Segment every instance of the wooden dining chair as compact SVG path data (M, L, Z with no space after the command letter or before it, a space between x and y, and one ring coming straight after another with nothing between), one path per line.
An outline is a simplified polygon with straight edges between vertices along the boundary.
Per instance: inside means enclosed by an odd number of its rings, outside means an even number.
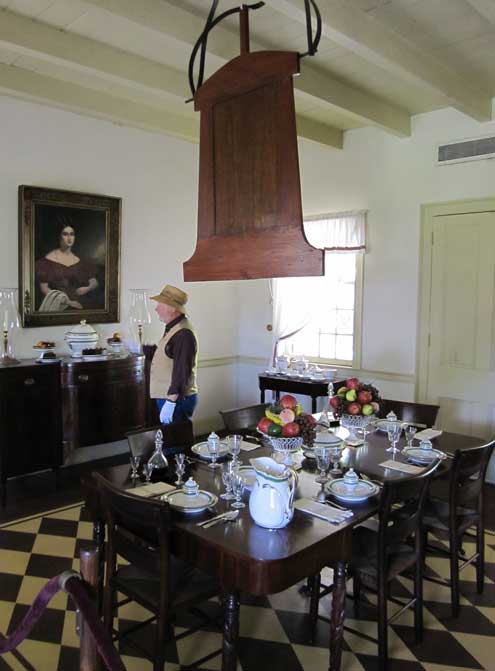
M243 435L253 433L256 429L257 424L265 414L265 410L270 404L263 403L246 407L219 411L223 421L226 431L230 433L238 433Z
M397 415L398 419L406 422L410 422L417 425L421 428L432 427L435 423L440 406L438 405L417 403L405 401L399 401L387 399L381 399L380 406L379 416L384 418L388 413L392 411Z
M130 451L132 456L139 456L146 461L154 450L156 434L158 430L161 430L163 435L163 450L165 455L175 454L176 452L183 451L194 444L193 426L192 422L185 420L186 421L174 423L167 425L159 425L144 429L128 432L126 435Z
M437 462L421 475L385 482L381 494L377 525L360 525L353 530L350 570L353 577L353 594L355 617L359 617L361 595L363 588L377 595L378 627L378 654L380 671L388 669L388 625L406 610L413 607L415 632L417 641L421 640L423 628L423 600L422 591L423 569L423 552L422 513L430 480L437 466ZM412 574L414 584L413 597L405 602L390 595L390 583L403 573ZM310 621L313 638L318 618L327 619L318 614L318 600L331 590L330 586L321 591L319 575L313 578L313 587L310 600ZM388 618L388 600L401 607L397 612ZM360 636L358 631L345 627L353 633Z
M115 640L125 640L153 662L153 671L163 671L165 663L165 648L168 640L177 640L196 631L211 621L196 605L221 593L218 584L209 576L173 556L169 550L170 509L167 503L136 496L115 487L99 474L93 474L97 481L99 495L107 527L107 538L105 560L104 622ZM153 614L151 617L122 631L113 631L113 620L118 608L134 600ZM177 635L173 636L173 623L177 609L194 607L194 615L203 615L197 625ZM156 631L153 651L145 650L131 638L131 634L148 625L156 621ZM217 651L196 662L198 666L221 651ZM117 556L127 561L128 565L118 566ZM124 600L117 602L117 593L124 595Z
M453 617L458 617L460 606L459 572L475 562L478 593L482 593L484 586L485 563L484 518L484 483L489 460L494 448L495 440L489 442L481 446L456 451L451 468L448 474L448 480L439 480L432 483L426 504L424 516L425 555L433 555L448 556L450 560L450 579L445 579L430 575L425 575L425 579L449 586L451 591L451 605ZM476 551L468 558L462 549L463 539L474 539L476 543ZM448 540L448 549L437 543L431 545L428 541L428 533Z

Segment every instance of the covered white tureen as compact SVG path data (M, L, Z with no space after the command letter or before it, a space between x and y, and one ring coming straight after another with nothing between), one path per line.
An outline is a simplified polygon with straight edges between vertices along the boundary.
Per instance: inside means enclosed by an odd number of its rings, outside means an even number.
M99 335L92 326L86 323L86 320L81 320L80 324L77 325L66 333L65 338L72 352L72 357L82 357L82 349L94 348L98 343Z

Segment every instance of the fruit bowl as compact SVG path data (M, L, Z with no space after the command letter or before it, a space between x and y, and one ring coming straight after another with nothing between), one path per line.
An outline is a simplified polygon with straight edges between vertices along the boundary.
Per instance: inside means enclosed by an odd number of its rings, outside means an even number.
M348 441L354 442L359 440L359 437L355 434L356 429L362 429L368 424L373 422L376 418L374 415L369 416L359 415L352 415L344 413L341 417L340 422L342 427L346 428L349 432Z
M292 437L273 437L269 436L268 438L272 447L274 451L285 452L293 452L299 450L302 446L304 440L302 436Z

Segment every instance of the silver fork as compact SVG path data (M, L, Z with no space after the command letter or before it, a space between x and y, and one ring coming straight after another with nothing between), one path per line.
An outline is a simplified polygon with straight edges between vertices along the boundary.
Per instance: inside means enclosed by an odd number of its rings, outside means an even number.
M235 520L239 514L239 510L234 510L232 511L228 511L222 514L205 521L197 523L197 525L205 529L220 523Z

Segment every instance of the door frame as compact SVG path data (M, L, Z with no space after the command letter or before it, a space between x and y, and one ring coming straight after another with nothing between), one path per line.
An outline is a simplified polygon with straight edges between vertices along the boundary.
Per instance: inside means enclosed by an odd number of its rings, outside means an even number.
M485 212L495 212L495 197L484 197L486 198L458 200L438 203L421 204L421 211L419 275L417 345L416 368L416 401L426 403L436 403L437 399L427 397L428 377L428 359L430 339L430 321L431 299L433 230L433 223L436 217Z

